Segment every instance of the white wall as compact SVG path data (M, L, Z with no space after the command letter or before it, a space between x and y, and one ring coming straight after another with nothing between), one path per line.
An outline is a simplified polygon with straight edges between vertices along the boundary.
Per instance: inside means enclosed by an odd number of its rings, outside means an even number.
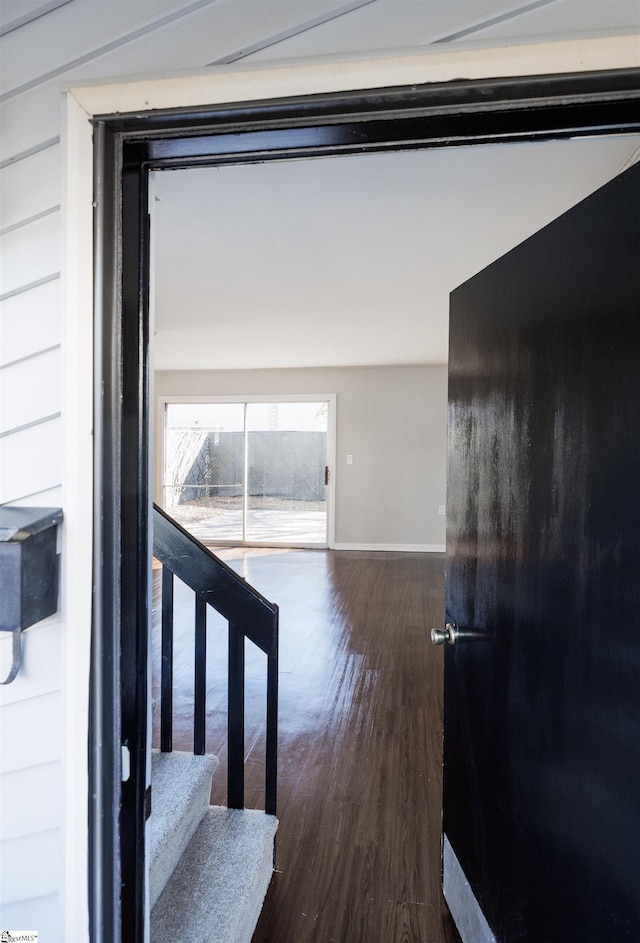
M0 191L2 214L0 225L0 502L41 506L62 506L61 338L61 148L57 137L37 152L16 160L11 139L20 147L20 136L14 122L4 124L5 104L1 112L3 149L0 158ZM18 679L0 692L0 926L41 928L53 940L62 940L63 904L60 894L60 874L64 872L64 781L63 622L58 615L28 629L23 640L24 663ZM7 634L0 641L0 673L4 679L11 661L11 641ZM3 54L9 35L0 39L0 58ZM30 138L38 137L37 119Z
M438 506L445 504L447 369L444 365L399 366L235 371L156 371L154 392L159 396L291 395L336 392L337 435L335 476L336 496L336 548L445 550L445 517L438 515ZM353 464L346 465L346 454L353 455ZM161 493L156 475L156 497Z

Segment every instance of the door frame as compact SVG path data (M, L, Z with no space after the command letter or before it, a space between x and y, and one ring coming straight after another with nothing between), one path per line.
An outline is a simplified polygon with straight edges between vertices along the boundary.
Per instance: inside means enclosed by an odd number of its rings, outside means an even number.
M149 238L147 200L149 171L156 169L446 146L539 140L640 131L640 67L507 78L484 78L371 87L184 108L175 107L102 114L95 104L90 107L94 132L94 171L95 413L93 546L94 550L94 595L90 689L89 774L90 938L143 943L145 931L144 877L146 742L138 733L147 729L146 624L148 585L150 483L147 431L149 420ZM123 740L132 748L131 777L121 784ZM93 89L84 100L104 101Z
M164 471L166 432L165 419L165 409L167 404L250 403L285 403L324 402L328 403L327 429L327 447L326 456L329 469L329 479L327 487L326 516L326 542L321 544L309 544L301 547L315 549L333 549L335 542L335 481L336 453L336 407L337 395L333 393L310 393L308 394L252 394L242 395L238 394L205 396L164 394L156 396L156 428L155 443L156 473L154 482L155 502L164 509ZM245 541L243 546L264 547L276 546L289 547L294 545L283 543L268 543L256 541ZM220 541L215 545L237 544L231 541ZM297 548L303 545L295 544Z

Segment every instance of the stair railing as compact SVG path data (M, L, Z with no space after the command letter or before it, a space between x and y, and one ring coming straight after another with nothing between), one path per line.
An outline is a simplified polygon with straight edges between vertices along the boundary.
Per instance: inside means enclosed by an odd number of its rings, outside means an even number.
M265 770L265 812L276 814L277 776L278 625L278 607L267 599L155 504L153 508L153 554L162 563L161 692L160 748L162 752L171 752L173 723L173 583L175 575L195 592L195 609L194 754L205 754L206 700L206 608L209 604L229 622L228 707L228 807L234 809L244 808L244 704L245 638L249 639L267 655L266 757Z

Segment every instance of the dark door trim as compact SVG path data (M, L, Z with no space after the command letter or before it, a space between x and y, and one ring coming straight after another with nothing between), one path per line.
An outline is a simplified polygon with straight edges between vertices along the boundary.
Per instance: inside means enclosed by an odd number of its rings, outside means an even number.
M95 117L95 399L94 602L91 686L90 775L91 940L142 943L144 922L144 848L146 693L148 509L148 245L147 180L148 170L432 147L553 139L640 131L640 69L602 72L443 83L124 115ZM131 778L121 785L121 745L127 743L131 752Z

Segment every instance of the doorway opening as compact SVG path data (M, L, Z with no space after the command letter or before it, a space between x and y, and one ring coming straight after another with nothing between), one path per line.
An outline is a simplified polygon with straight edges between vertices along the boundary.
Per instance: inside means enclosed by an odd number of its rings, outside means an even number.
M257 546L318 548L330 546L333 527L332 474L335 432L335 394L292 398L265 397L185 398L159 398L159 425L162 430L158 466L161 471L161 501L163 509L205 545Z
M96 121L97 348L96 487L95 561L100 578L96 600L91 708L97 712L92 728L92 794L92 853L102 866L95 871L92 892L92 925L102 925L106 902L122 902L112 909L125 939L144 939L144 887L145 741L138 733L147 729L146 666L149 534L148 415L149 393L148 247L147 188L150 169L288 157L331 156L339 153L441 146L447 143L530 140L638 130L636 75L618 73L470 82L333 95L181 112L109 116ZM122 743L131 745L132 764L129 779L121 783ZM108 813L119 806L122 814L113 822ZM104 704L121 708L109 713Z

